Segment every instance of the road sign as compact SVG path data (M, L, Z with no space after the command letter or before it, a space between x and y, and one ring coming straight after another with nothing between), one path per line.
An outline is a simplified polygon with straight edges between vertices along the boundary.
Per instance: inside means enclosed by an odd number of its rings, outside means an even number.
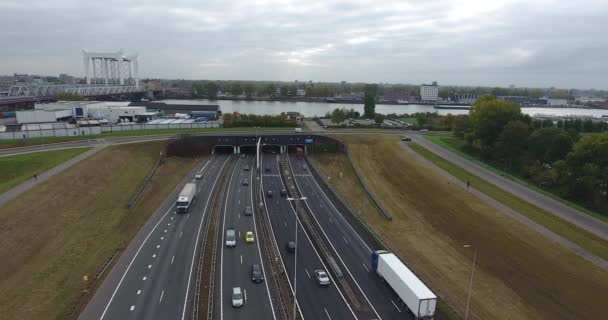
M313 144L313 140L312 138L308 138L304 140L305 144Z

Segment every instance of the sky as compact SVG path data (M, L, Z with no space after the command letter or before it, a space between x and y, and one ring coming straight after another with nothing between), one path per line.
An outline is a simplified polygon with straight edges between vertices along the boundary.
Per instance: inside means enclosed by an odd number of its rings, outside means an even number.
M608 89L608 0L386 0L299 0L144 0L95 0L0 0L0 74L24 73L47 75L69 74L84 76L82 49L92 52L115 52L121 49L127 54L138 53L141 78L243 80L409 83L416 84L436 81L441 85L543 87Z

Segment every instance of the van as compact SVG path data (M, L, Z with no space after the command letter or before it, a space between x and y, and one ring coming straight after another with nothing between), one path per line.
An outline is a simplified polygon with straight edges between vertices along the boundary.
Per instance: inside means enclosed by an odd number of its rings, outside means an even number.
M236 233L234 229L228 228L230 229L226 229L226 241L225 243L226 247L235 247L236 245Z

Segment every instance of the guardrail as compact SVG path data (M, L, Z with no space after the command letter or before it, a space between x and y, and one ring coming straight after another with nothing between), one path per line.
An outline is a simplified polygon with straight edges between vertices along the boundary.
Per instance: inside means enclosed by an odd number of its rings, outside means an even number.
M156 171L164 159L162 155L160 155L156 162L151 169L147 175L138 187L136 192L132 197L128 204L128 208L131 209L135 206L143 194L143 193L149 184Z
M388 210L383 206L381 204L375 195L370 189L359 171L354 164L348 146L344 145L346 151L346 155L349 161L349 163L353 169L358 179L362 185L365 191L373 201L376 206L387 220L392 220L392 216Z

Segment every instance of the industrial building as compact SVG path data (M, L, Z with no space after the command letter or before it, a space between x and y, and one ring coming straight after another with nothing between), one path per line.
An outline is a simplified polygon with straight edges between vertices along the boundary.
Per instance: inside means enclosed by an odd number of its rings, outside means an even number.
M38 111L69 111L72 118L77 119L89 118L96 119L105 119L110 123L133 122L144 122L155 118L156 112L148 112L145 107L129 106L129 102L109 102L87 101L61 101L54 103L36 104L34 108ZM25 123L21 122L17 118L17 123Z
M219 105L188 104L170 104L163 102L134 102L128 105L131 106L138 106L147 108L149 110L154 110L161 111L164 115L168 115L172 116L178 113L189 115L192 118L206 118L209 120L216 120L222 115L221 110Z
M426 102L436 102L438 99L438 95L439 87L436 82L434 82L430 85L424 84L420 86L420 93L421 101Z

